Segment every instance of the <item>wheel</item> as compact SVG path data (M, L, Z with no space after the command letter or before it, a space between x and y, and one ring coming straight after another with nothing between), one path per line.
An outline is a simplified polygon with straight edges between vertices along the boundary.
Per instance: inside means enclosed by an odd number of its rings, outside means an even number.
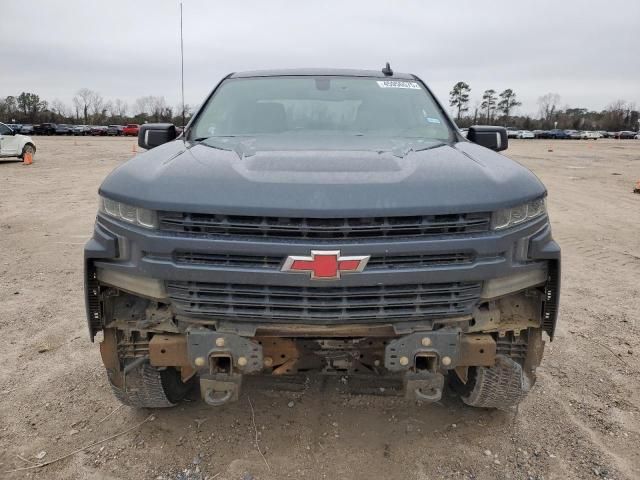
M497 352L495 365L488 367L469 367L465 383L455 374L449 376L449 382L454 391L460 394L464 403L470 406L482 408L508 409L520 403L528 393L536 380L535 371L541 362L544 349L544 343L542 339L542 329L538 328L522 332L518 337L511 334L496 339L497 345Z
M177 370L170 368L160 370L146 363L145 363L136 367L126 374L123 388L116 386L112 377L112 371L107 370L109 382L113 392L120 402L126 405L138 408L163 408L175 406L186 396L193 386L193 381L183 383Z
M496 364L492 367L476 367L472 387L468 393L462 396L463 402L474 407L506 409L517 405L528 393L533 383L524 373L521 365L509 357L502 355L496 355Z
M26 153L30 153L33 157L35 155L35 151L36 151L35 147L33 144L27 143L23 148L22 153L19 158L24 158L24 156Z

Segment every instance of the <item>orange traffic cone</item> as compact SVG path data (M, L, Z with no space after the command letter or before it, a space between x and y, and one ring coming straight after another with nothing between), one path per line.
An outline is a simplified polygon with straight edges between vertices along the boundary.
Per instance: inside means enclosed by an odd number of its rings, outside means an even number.
M33 161L32 153L24 153L23 156L23 164L26 165L30 165L34 162Z

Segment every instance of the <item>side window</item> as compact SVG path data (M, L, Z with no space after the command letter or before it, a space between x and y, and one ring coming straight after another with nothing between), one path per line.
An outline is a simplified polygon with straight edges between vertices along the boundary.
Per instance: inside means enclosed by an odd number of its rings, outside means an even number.
M0 124L0 135L7 135L11 133L12 132L10 128L3 124Z

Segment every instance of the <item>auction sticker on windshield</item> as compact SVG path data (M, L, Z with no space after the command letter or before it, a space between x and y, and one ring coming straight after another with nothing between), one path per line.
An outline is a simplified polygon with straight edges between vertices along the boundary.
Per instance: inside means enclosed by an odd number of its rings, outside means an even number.
M416 82L400 81L396 81L387 80L383 81L377 81L380 88L393 88L414 89L420 89L420 85Z

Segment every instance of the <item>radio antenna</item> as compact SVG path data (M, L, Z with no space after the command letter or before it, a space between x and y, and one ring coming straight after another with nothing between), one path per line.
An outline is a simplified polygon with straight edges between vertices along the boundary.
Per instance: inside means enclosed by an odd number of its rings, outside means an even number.
M180 45L181 67L181 91L182 113L182 124L183 134L182 132L183 142L187 143L186 142L184 131L186 123L185 118L185 111L184 88L184 59L183 36L183 5L180 1Z

